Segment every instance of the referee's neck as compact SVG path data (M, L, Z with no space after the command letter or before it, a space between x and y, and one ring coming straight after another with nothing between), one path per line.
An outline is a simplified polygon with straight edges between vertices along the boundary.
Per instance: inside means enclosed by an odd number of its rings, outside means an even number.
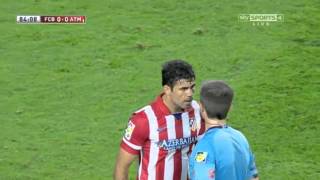
M226 121L225 119L221 120L215 118L213 119L208 118L206 119L205 120L205 124L206 130L212 127L222 127L226 125Z

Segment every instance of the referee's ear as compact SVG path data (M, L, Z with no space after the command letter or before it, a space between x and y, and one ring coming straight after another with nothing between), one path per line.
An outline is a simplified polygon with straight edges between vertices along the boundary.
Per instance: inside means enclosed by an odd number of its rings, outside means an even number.
M207 119L207 115L206 111L202 102L200 100L199 104L200 106L200 112L201 116L203 119Z

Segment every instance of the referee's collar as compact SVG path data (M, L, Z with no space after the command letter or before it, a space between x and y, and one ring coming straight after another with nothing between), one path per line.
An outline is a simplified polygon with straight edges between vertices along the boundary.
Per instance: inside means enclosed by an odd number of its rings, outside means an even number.
M214 129L219 129L228 128L228 125L226 124L222 125L214 126L208 128L206 131L207 132L208 132Z

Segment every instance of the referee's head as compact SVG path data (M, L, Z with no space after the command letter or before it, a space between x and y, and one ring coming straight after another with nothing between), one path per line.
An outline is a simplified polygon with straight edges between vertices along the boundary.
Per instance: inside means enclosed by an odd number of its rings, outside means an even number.
M210 80L211 81L206 81L202 83L200 94L200 101L209 119L215 119L222 120L226 119L229 110L232 102L233 96L233 91L226 83L222 81Z

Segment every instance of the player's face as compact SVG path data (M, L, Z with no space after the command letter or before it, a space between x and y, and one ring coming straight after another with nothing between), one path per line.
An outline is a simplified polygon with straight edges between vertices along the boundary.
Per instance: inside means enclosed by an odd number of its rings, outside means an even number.
M189 80L183 79L177 81L171 90L170 95L172 103L172 104L176 106L175 108L178 110L186 109L187 108L191 107L191 103L193 99L194 90L195 86L195 82L193 80Z

